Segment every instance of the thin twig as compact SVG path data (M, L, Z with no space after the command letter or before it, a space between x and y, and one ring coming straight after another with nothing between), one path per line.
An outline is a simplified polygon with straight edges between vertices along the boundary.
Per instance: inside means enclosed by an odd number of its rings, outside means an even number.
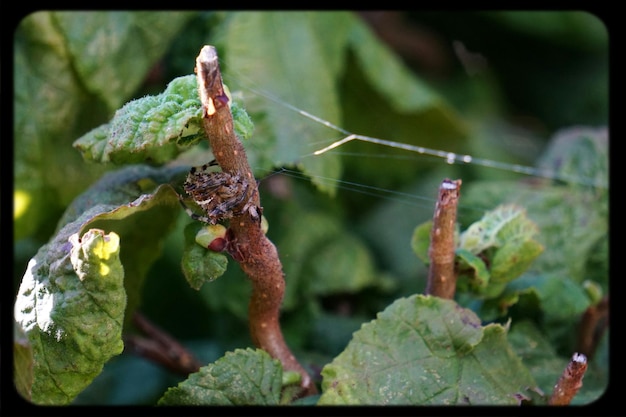
M588 307L581 319L578 331L577 351L585 355L590 361L593 357L602 336L608 327L609 315L609 301L608 296L606 296L596 304Z
M247 212L233 216L230 222L234 245L231 253L252 282L252 292L249 308L249 325L252 339L256 346L265 350L273 357L280 360L286 370L299 372L302 377L301 385L304 395L311 395L317 393L316 387L309 375L296 359L284 341L279 321L279 315L285 288L285 283L283 269L275 246L263 233L259 219ZM196 71L199 91L204 113L203 126L210 142L214 157L224 172L247 179L249 186L247 190L248 198L244 200L254 207L260 207L258 188L246 156L244 148L234 131L232 116L228 104L228 97L224 92L216 48L207 45L203 47L196 60Z
M552 394L548 402L549 405L569 405L574 397L582 386L582 380L587 368L587 359L585 355L577 353L575 353L571 359L556 385Z
M454 269L455 249L455 243L454 238L458 201L460 193L461 180L453 181L446 178L439 187L439 194L434 213L429 252L430 262L426 294L453 300L456 289L457 276Z
M186 349L177 341L164 331L153 324L149 320L139 313L133 314L133 322L138 329L148 337L142 337L138 335L128 335L124 337L125 347L138 355L149 359L164 366L171 371L185 376L198 371L201 365L194 355Z

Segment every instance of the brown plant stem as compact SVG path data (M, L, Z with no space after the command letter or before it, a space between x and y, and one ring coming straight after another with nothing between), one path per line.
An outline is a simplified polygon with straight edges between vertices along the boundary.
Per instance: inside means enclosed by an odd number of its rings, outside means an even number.
M592 359L602 336L608 327L609 317L609 300L607 295L596 304L589 306L586 310L581 319L578 331L577 351L585 355L590 360Z
M252 293L249 306L249 323L252 340L256 346L266 351L273 357L280 360L285 370L296 371L302 375L301 385L304 396L317 393L316 387L308 373L298 362L284 341L279 321L279 315L285 288L284 275L276 248L263 232L259 221L248 212L232 217L230 224L235 247L232 254L251 281L252 285ZM216 49L208 45L203 47L196 60L196 72L200 97L203 108L203 126L210 142L214 157L223 171L232 175L237 175L248 180L248 199L255 207L260 207L258 188L246 156L244 147L234 132L232 116L228 104L228 98L224 91Z
M587 359L585 355L577 353L575 353L572 357L566 368L555 386L554 390L548 402L549 405L569 405L574 397L582 386L582 380L587 368Z
M453 300L455 294L457 277L454 266L455 252L455 242L454 237L457 209L460 192L461 180L453 181L446 178L439 187L439 193L435 209L430 239L429 255L430 261L428 279L425 294Z
M153 324L141 314L137 312L133 315L133 324L143 333L148 337L143 337L136 335L128 335L124 337L125 347L138 355L151 360L165 367L171 371L185 376L198 371L201 365L194 355L186 349L177 341L164 331Z

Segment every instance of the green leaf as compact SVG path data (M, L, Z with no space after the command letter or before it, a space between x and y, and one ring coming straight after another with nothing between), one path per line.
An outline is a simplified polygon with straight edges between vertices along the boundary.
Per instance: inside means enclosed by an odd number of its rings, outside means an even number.
M484 292L490 281L491 275L484 261L478 256L473 254L469 251L464 249L457 249L455 252L456 260L458 263L459 277L458 275L457 288L461 291L466 291L470 289L474 292Z
M15 319L27 336L32 349L32 359L33 379L30 400L37 404L67 404L91 382L101 371L104 364L113 356L122 352L123 346L121 335L126 304L126 296L123 286L124 272L120 258L120 237L114 232L108 233L98 229L90 229L82 235L75 232L83 222L79 219L66 225L50 243L42 247L38 253L30 262L21 284L15 305Z
M380 138L417 147L440 149L457 149L467 137L468 127L441 95L437 95L419 78L414 75L395 54L391 53L382 41L359 26L364 23L360 22L351 34L350 51L346 60L345 76L341 79L340 90L343 117L341 126L352 132L374 138ZM370 186L396 190L413 182L417 185L417 178L423 179L425 171L432 167L423 157L403 149L359 141L354 141L341 148L351 152L342 159L345 177L356 178ZM356 195L351 204L357 207L364 204ZM372 53L381 49L382 59ZM414 158L421 159L420 163L408 162ZM424 186L424 181L419 181L420 185Z
M94 209L86 211L94 214L86 221L80 230L93 227L113 231L120 235L124 249L121 255L126 278L124 284L128 298L126 322L128 322L140 301L144 280L153 263L160 257L165 239L173 228L176 220L181 211L177 194L169 184L158 184L168 176L178 177L182 171L180 167L158 170L143 166L132 166L108 175L84 194L94 205ZM123 200L110 204L119 198ZM135 190L129 191L136 186Z
M478 221L469 226L467 230L460 234L459 247L469 251L474 254L478 254L492 247L500 247L509 241L518 240L526 241L538 233L537 227L533 222L526 218L523 207L512 205L501 205L496 208L488 212Z
M349 13L283 12L238 12L231 15L225 30L223 48L226 52L224 72L241 80L242 74L253 81L255 89L270 93L282 102L286 102L334 124L339 124L340 118L339 101L336 83L341 71L344 50L349 30L357 19ZM263 150L264 155L251 158L259 160L260 168L268 170L275 166L294 165L302 169L305 174L313 176L313 182L321 189L334 194L334 185L318 181L314 176L338 177L341 171L338 156L328 155L321 157L302 157L315 151L320 140L337 135L321 124L311 121L294 123L293 112L271 102L260 102L252 97L245 105L251 114L261 114L263 118L260 130L272 138L262 137L273 145Z
M318 404L331 405L340 404L383 405L445 405L478 404L488 405L519 404L518 394L535 385L534 380L506 341L507 329L495 323L481 328L480 318L469 310L461 308L453 301L427 296L417 295L397 300L384 311L373 321L362 326L344 352L322 370L322 395Z
M566 176L589 180L598 187L578 183L562 184L544 184L540 187L528 183L508 181L487 181L470 183L464 190L463 199L466 206L510 203L523 206L528 216L538 227L540 232L536 239L545 249L532 265L529 271L541 274L552 273L580 283L587 279L593 279L603 285L607 284L608 253L600 249L608 246L608 188L601 186L608 183L608 134L606 130L578 127L559 131L552 139L545 154L540 160L539 167Z
M431 219L419 225L415 228L411 238L411 246L413 251L421 261L425 264L429 264L430 262L429 254L430 240L430 235L432 228L433 223Z
M14 55L14 122L13 129L15 147L14 162L14 181L16 200L22 203L20 211L15 216L15 238L30 237L41 228L45 228L47 233L44 242L49 236L49 225L54 223L72 198L102 173L102 169L95 170L91 167L85 167L82 158L69 146L70 142L99 117L103 117L105 110L101 102L91 100L73 71L71 57L54 18L54 12L36 12L23 19L15 32Z
M391 130L396 138L398 130L396 119L404 122L401 128L412 140L422 140L415 135L415 118L408 118L419 113L421 121L427 121L423 127L437 141L443 136L456 137L464 133L464 128L449 107L423 83L413 77L410 71L369 29L355 14L343 12L238 12L229 15L219 44L225 53L222 57L225 61L224 72L242 85L241 90L252 89L256 94L246 97L246 107L253 116L259 132L255 141L263 140L263 144L255 145L253 140L248 150L252 165L260 171L266 172L276 166L294 166L311 177L312 182L320 189L334 195L337 184L326 179L339 177L342 171L342 162L337 153L329 152L316 157L312 153L344 135L328 128L322 123L294 113L300 110L337 126L374 126L373 132L379 132L378 126L383 125ZM341 113L350 109L350 95L357 102L363 101L362 88L376 88L380 94L356 107L357 111L348 115ZM368 79L355 86L350 84L355 77L361 80L360 72L355 75L349 65L355 55ZM345 94L357 90L360 94ZM368 113L363 109L375 109ZM394 119L388 120L389 112Z
M284 205L280 219L274 220L272 224L284 231L275 241L282 259L283 269L288 283L283 302L283 309L290 310L298 307L301 294L326 294L338 292L356 292L368 287L376 287L384 291L393 287L394 283L376 271L372 255L362 242L344 228L340 222L327 213L320 211L308 211L293 205Z
M144 11L71 11L67 12L55 12L54 17L74 62L74 69L88 90L93 94L101 97L108 105L108 109L116 109L137 89L144 80L147 72L151 67L167 50L169 43L163 40L170 39L180 31L185 23L193 16L195 12L179 12L175 13Z
M458 290L467 291L486 299L500 296L507 283L524 273L543 249L542 245L532 239L538 232L537 226L526 217L523 208L513 205L502 205L484 214L482 218L469 226L458 238L455 254L456 270L458 274ZM430 244L430 232L432 228L432 221L427 221L414 229L411 243L413 250L426 265L430 263L428 252Z
M609 164L608 153L608 132L606 128L592 128L577 127L562 130L553 138L537 163L538 168L550 172L554 172L560 176L572 181L573 185L578 186L577 181L583 181L579 186L588 191L588 185L593 185L599 188L594 192L600 197L605 195L608 189Z
M244 107L242 102L234 95L229 102L230 107L233 120L234 130L240 139L247 140L253 136L254 129L254 125L252 121ZM225 85L224 85L225 89L229 88Z
M369 28L364 22L359 21L352 24L349 39L350 47L354 51L360 66L372 87L377 89L379 93L388 99L398 112L406 113L414 111L424 111L434 108L443 112L449 112L451 122L453 119L451 109L447 106L439 95L425 83L418 79L409 68L401 60L398 55L388 48Z
M585 290L570 279L565 278L550 274L541 275L527 274L509 284L506 292L517 292L527 297L532 294L536 297L540 304L539 308L544 316L545 321L550 322L577 321L580 316L590 304L590 301Z
M74 147L82 153L85 159L100 162L112 162L118 164L148 161L155 164L161 164L169 161L185 149L177 144L180 140L187 146L191 143L188 139L191 135L198 140L202 139L201 118L202 114L201 105L198 95L195 74L172 80L163 93L156 96L148 96L129 102L116 112L110 123L97 127L74 142Z
M43 243L50 237L50 228L73 198L105 172L105 166L85 165L82 157L71 146L72 141L108 118L111 112L127 99L144 80L148 71L169 45L171 39L190 15L189 13L121 12L55 12L39 11L24 17L14 33L14 87L15 189L21 201L26 203L15 220L15 238L32 237L36 231L43 236Z
M188 172L188 167L181 166L177 167L171 167L155 168L144 165L133 165L105 174L80 195L76 197L67 208L58 222L57 230L68 223L72 222L97 206L108 206L99 209L102 213L106 208L115 209L141 197L137 202L145 203L151 200L145 198L153 193L160 185L169 182L181 184ZM130 204L127 208L132 210L134 206ZM118 219L120 214L125 212L118 212Z
M393 282L386 280L383 275L377 274L372 255L368 249L359 239L349 234L342 234L336 236L313 253L308 254L309 258L306 264L310 264L310 268L305 268L310 276L308 280L308 294L324 295L348 292L355 293L369 287L378 287L382 289L390 289L394 286Z
M158 402L159 405L192 405L196 406L231 405L279 405L282 380L282 367L279 361L271 358L264 350L248 350L238 349L233 352L227 352L225 356L213 363L203 367L177 386L169 389Z
M74 142L74 147L80 151L87 160L120 164L147 162L154 164L163 164L173 159L180 153L202 140L207 140L202 127L202 108L198 94L196 76L188 75L172 80L161 95L147 96L131 101L118 110L111 121L92 130ZM231 106L233 115L235 131L238 136L245 139L250 137L253 129L253 124L246 112L238 102Z
M184 232L185 238L185 244L181 263L183 272L187 281L193 289L199 290L205 282L211 282L223 275L226 270L228 263L228 259L224 254L215 252L199 245L196 241L196 236L202 225L198 222L194 222L187 225Z
M518 206L509 204L499 206L488 212L479 220L470 225L460 236L456 252L466 259L459 266L460 272L468 268L474 272L467 276L461 276L460 289L464 284L464 278L468 279L469 288L473 294L485 299L498 297L504 290L507 283L517 278L528 269L531 264L543 251L543 246L532 239L539 232L537 227L526 215L524 209ZM488 265L488 273L484 268Z
M14 332L13 339L13 354L14 384L17 391L23 398L28 399L31 397L31 389L34 380L33 369L33 350L23 329L15 320L13 323Z
M16 321L24 330L33 349L32 362L34 379L32 387L32 402L46 404L64 404L70 401L98 375L106 361L122 349L121 330L138 304L143 280L154 260L159 257L163 240L180 212L177 194L171 186L158 184L180 176L183 171L180 167L159 170L143 166L133 166L107 175L75 200L59 223L59 230L49 243L43 246L31 260L22 281L15 307Z
M511 281L519 276L526 271L535 259L540 255L543 250L543 246L537 242L532 240L511 240L504 243L504 245L498 249L492 259L491 270L491 277L495 283L505 283Z

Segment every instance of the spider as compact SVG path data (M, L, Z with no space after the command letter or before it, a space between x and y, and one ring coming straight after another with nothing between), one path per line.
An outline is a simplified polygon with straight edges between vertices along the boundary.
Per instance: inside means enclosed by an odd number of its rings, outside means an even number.
M181 199L181 203L189 215L194 219L211 224L215 224L222 219L226 219L248 212L253 219L260 221L260 208L256 207L248 196L249 182L238 175L234 175L224 172L209 171L211 166L216 166L218 162L214 160L199 167L192 167L184 184L185 191L205 212L207 216L201 216L194 213L187 207ZM248 198L242 208L238 209L244 202Z

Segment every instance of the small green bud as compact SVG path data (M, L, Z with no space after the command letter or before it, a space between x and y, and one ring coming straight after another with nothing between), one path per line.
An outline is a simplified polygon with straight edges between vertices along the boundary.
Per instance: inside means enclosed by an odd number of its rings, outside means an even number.
M301 381L302 377L300 373L295 371L284 371L282 377L282 385L283 387L288 385L295 384L299 384Z
M201 246L215 252L221 252L226 248L227 242L226 236L227 228L220 224L211 225L209 224L200 229L196 235L195 240Z
M595 282L590 280L585 280L582 285L589 298L591 302L591 305L595 305L600 302L603 296L602 292L602 288Z

